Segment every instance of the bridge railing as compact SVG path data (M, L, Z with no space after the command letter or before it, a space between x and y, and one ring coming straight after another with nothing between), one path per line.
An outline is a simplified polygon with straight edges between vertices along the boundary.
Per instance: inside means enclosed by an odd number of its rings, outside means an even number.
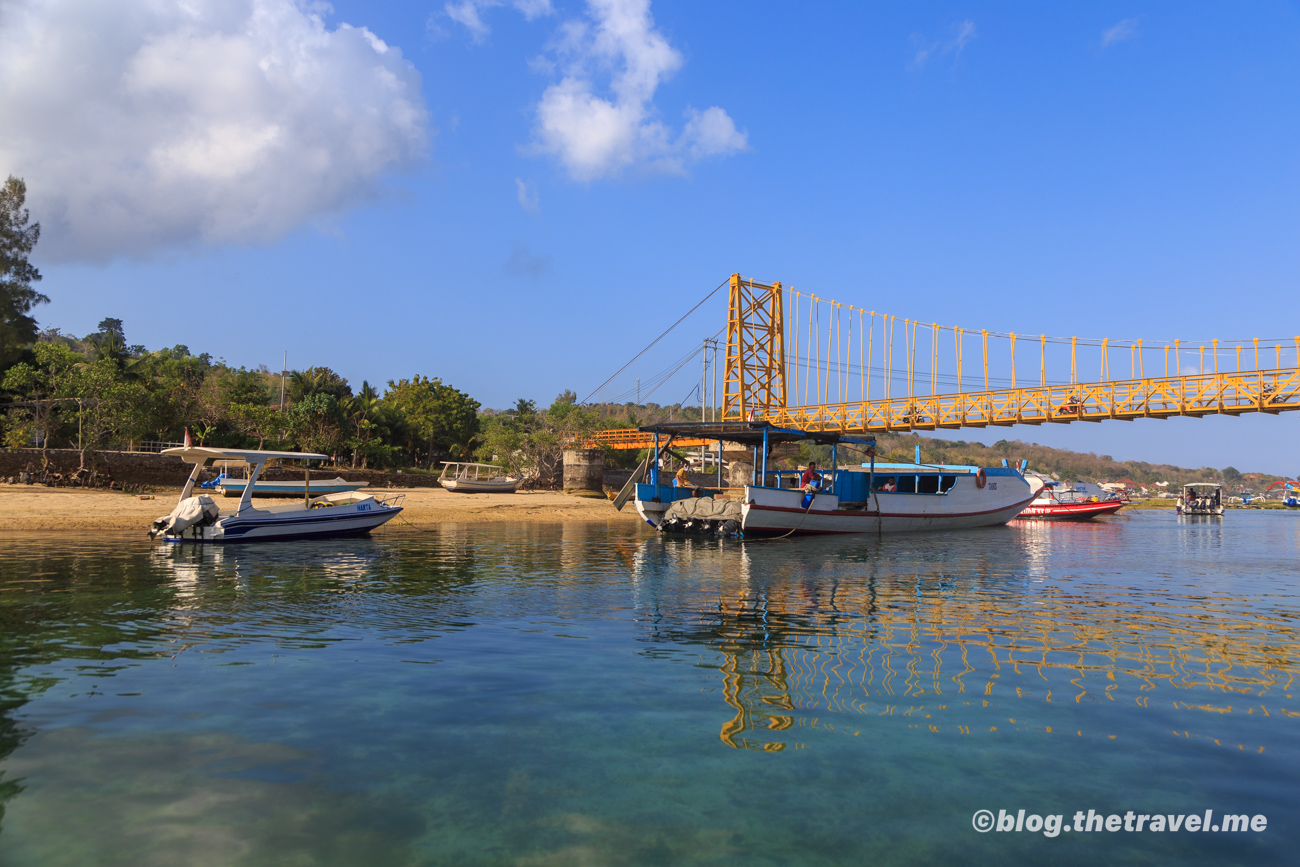
M778 425L803 429L876 432L1092 421L1111 419L1159 418L1300 410L1300 367L1269 370L1029 387L964 394L929 395L885 400L778 408L757 416Z

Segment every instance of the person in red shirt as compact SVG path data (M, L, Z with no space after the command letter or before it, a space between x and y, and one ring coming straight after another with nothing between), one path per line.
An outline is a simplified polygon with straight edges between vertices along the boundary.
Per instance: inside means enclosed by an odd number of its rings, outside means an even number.
M800 479L800 486L805 491L815 491L820 487L821 481L821 476L817 469L817 463L810 461Z

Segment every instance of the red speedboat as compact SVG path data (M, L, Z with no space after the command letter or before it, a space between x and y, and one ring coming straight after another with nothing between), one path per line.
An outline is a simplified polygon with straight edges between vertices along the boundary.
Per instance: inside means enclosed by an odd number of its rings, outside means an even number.
M1056 490L1054 485L1049 484L1042 489L1034 500L1017 517L1021 519L1059 520L1088 520L1101 515L1114 514L1126 504L1126 500L1117 498L1101 498L1070 490Z

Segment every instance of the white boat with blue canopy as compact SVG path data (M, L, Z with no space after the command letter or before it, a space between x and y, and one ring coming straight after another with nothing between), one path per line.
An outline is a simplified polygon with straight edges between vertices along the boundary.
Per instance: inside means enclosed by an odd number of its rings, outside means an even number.
M400 494L381 497L351 491L312 495L309 464L304 471L303 493L300 502L254 507L252 497L259 476L269 461L297 461L326 460L323 454L197 447L166 449L161 454L174 456L193 466L175 509L169 514L154 521L150 530L151 537L170 542L216 542L257 541L363 535L395 517L402 511ZM223 510L209 494L194 494L197 481L204 468L217 461L246 461L251 469L236 508Z
M1031 503L1038 490L1023 475L1023 467L989 467L911 463L874 463L874 439L824 432L782 428L760 421L653 425L640 429L653 435L654 448L615 503L619 507L634 493L637 512L652 526L663 531L755 537L783 535L873 533L963 529L1006 524ZM660 480L659 460L676 439L715 439L752 449L753 461L750 483L738 489L675 487ZM768 469L773 446L804 440L831 447L831 465L807 491L800 484L800 471ZM838 466L838 444L854 445L871 455L870 462L852 466ZM740 495L735 499L721 500L724 493Z

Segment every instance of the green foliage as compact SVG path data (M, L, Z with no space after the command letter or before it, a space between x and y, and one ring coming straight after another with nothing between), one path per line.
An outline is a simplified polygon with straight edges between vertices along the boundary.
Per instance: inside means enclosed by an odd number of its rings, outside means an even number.
M335 456L343 447L346 438L344 428L345 421L342 408L334 395L318 392L307 396L292 404L288 411L287 426L290 437L303 451L314 452Z
M389 381L384 401L404 417L410 458L413 464L426 463L431 467L439 459L460 459L472 453L474 442L479 432L478 402L453 387L443 384L440 379L417 375L410 380Z
M27 260L40 237L40 223L29 224L29 213L25 207L26 186L24 181L11 175L0 189L0 371L17 360L25 347L36 339L36 322L29 314L33 307L50 300L31 286L42 279L39 271Z

